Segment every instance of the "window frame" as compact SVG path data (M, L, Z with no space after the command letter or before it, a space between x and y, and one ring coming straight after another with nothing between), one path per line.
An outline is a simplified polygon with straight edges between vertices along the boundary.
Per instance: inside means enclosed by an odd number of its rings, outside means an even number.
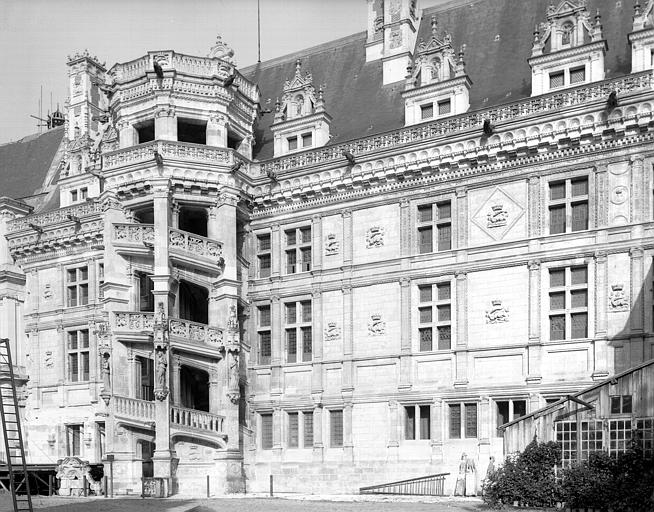
M333 409L327 409L328 413L328 420L329 426L328 430L329 434L329 448L343 448L345 441L344 408L335 408ZM338 436L335 436L335 428L334 419L336 414L340 414L340 431ZM340 442L335 442L335 438L337 438L340 437Z
M257 278L266 278L271 276L272 272L272 234L269 232L262 232L255 235L256 239L257 274ZM262 270L263 269L262 262L264 259L268 259L268 264L267 273ZM268 239L268 245L267 249L262 249L262 245L261 243L262 239Z
M65 424L66 434L66 453L68 457L83 457L84 424ZM78 449L76 454L75 437L75 430L78 436L77 440L79 444L77 447Z
M90 381L91 354L89 329L72 329L66 331L66 382L71 383L82 383ZM85 345L80 346L80 335L85 332L85 336L82 336L82 340L85 341ZM77 369L73 374L73 359L75 362L75 366ZM71 342L74 338L75 347L71 349ZM86 353L86 358L83 357Z
M579 173L572 176L559 175L558 177L552 177L547 181L545 195L547 206L547 215L544 216L547 223L547 234L552 235L559 235L569 233L574 233L591 229L591 193L592 185L590 173ZM584 228L575 228L573 215L574 207L582 204L586 204L586 222ZM552 210L563 210L565 217L565 223L563 231L559 231L553 232ZM586 194L573 195L573 182L586 181ZM552 199L551 194L553 185L559 185L564 184L564 197Z
M260 449L263 450L272 450L274 445L274 416L273 412L260 412L259 415L260 432L258 437ZM267 427L266 423L269 418L269 422L270 429L269 436L265 431L266 427Z
M506 398L502 397L493 399L496 424L496 437L503 437L503 433L499 429L500 425L513 421L518 418L524 415L517 415L515 411L515 404L518 402L524 402L525 408L524 416L529 413L529 403L527 398L523 397L514 397ZM500 423L499 403L507 403L508 407L508 419L505 423Z
M311 298L299 298L283 302L285 355L287 364L312 362L313 358L313 306ZM290 336L291 332L295 338L295 350L291 358L291 349ZM289 321L289 313L291 304L294 312L293 321ZM306 341L309 341L311 350L307 351ZM309 340L304 339L308 332Z
M305 224L296 227L288 228L283 230L284 242L285 266L285 275L292 275L304 272L310 272L313 267L313 256L312 252L313 248L313 233L311 224ZM294 233L294 237L295 243L289 244L289 233ZM309 234L308 241L304 241L303 234L308 231ZM293 253L294 264L289 263L289 256ZM308 248L309 262L305 261L305 255L306 253Z
M270 302L256 304L256 317L257 331L258 349L257 353L258 357L258 363L261 365L270 365L272 357L272 308ZM263 320L262 311L267 309L268 321L266 324ZM264 351L264 345L263 340L266 335L268 336L267 346L267 350Z
M591 311L590 305L594 299L590 296L592 279L590 266L586 263L579 264L569 263L562 266L555 265L548 267L546 277L549 281L544 288L546 304L548 304L547 311L548 341L561 341L587 339L591 336L590 328L592 324L590 315ZM585 337L573 336L573 317L579 315L586 315ZM563 337L553 337L553 317L563 317L564 325ZM572 284L572 270L582 268L586 269L586 283ZM564 270L564 280L563 285L552 286L552 272ZM552 309L552 296L562 294L564 298L564 308ZM573 297L577 295L585 290L586 306L573 306Z
M306 410L300 409L298 410L290 410L286 412L287 421L286 422L286 434L285 436L287 449L313 449L313 410ZM291 417L297 417L297 445L292 445L291 440L292 431L291 430ZM310 439L308 439L307 427L307 423L309 423L311 427L310 434Z
M432 417L431 404L427 403L416 403L414 404L405 404L402 409L403 423L403 441L424 441L432 439ZM427 433L423 432L423 424L422 420L426 418ZM413 411L413 422L410 428L410 411ZM427 415L422 415L426 409Z
M457 402L447 402L448 428L448 439L455 440L478 439L480 434L479 421L479 402L475 401L461 401ZM475 414L475 428L474 435L468 435L468 411L470 406L474 406ZM453 422L453 412L455 407L458 407L459 413L459 428L455 430ZM452 436L453 432L458 430L458 435Z
M416 249L418 254L428 254L438 252L443 252L453 250L453 232L454 218L452 209L453 202L451 197L444 197L432 202L418 203L416 207L416 230L417 234L416 241L417 246ZM447 240L448 244L441 244L440 230L449 227L449 236ZM429 247L421 241L422 233L427 231L431 232ZM449 217L441 216L440 207L445 208L447 204L449 208ZM426 211L428 206L430 209L429 219L423 219L421 212ZM433 237L436 233L436 238Z
M438 351L448 351L452 350L454 315L454 308L452 279L429 283L417 284L418 295L417 306L417 352L424 353ZM441 331L445 331L449 326L449 347L441 347ZM430 349L423 348L423 332L431 332ZM431 288L431 301L422 301L422 291ZM440 310L444 311L446 306L449 306L449 319L445 320L440 320ZM423 321L422 312L427 310L431 310L431 322ZM449 298L440 299L440 289L449 288ZM434 341L437 343L434 348Z
M66 307L74 307L85 306L89 304L89 264L81 264L73 266L66 267L65 272L66 302ZM80 275L82 276L85 274L81 274L84 268L86 275L85 279L80 279ZM75 280L70 280L71 272L75 272ZM73 305L72 293L74 291L74 303ZM80 292L85 289L85 295ZM82 301L83 296L85 300Z

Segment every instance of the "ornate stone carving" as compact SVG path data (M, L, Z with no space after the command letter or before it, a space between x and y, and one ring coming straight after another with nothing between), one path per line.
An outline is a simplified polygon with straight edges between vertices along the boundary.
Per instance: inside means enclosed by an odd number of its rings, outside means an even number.
M324 340L331 342L341 338L341 329L336 322L328 322L326 327L324 329Z
M168 396L167 377L168 379L168 367L167 350L163 348L160 348L155 351L156 378L155 387L155 391L154 393L157 400L162 401Z
M611 291L609 295L609 306L610 310L615 312L622 311L629 311L629 300L627 295L625 292L623 283L617 283L612 285L611 286Z
M385 334L386 330L386 322L382 320L381 315L376 313L375 314L371 314L370 319L368 323L368 332L369 336L380 336Z
M46 368L50 368L54 367L54 361L53 352L51 351L46 351L45 354L44 361L44 365Z
M340 243L335 234L331 233L325 237L325 255L328 256L334 255L338 255L340 251Z
M508 211L504 208L502 203L491 206L491 210L487 214L487 228L494 228L504 226L507 224L508 215Z
M46 283L44 287L43 297L45 301L49 301L54 297L54 293L52 289L52 287L50 283Z
M621 185L616 187L612 190L611 197L611 202L614 204L621 204L628 200L629 196L629 189L625 186Z
M366 237L366 248L378 248L384 246L384 239L385 231L384 227L376 226L372 226L367 230Z
M223 41L221 36L217 35L216 39L216 43L212 46L207 56L207 57L220 59L234 65L236 64L234 60L234 51L228 44Z
M485 315L486 319L486 323L490 324L503 323L509 321L509 308L503 305L502 300L498 299L493 299L491 302L491 308L486 311Z

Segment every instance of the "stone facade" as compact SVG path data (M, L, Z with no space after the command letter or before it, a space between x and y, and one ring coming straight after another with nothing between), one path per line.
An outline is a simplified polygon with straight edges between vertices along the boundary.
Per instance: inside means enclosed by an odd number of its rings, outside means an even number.
M447 471L446 492L452 492L462 451L474 460L481 476L490 456L503 457L503 441L497 426L654 356L651 291L654 225L653 78L650 68L598 82L592 79L565 90L467 112L454 111L428 122L398 120L399 129L332 145L314 135L311 149L271 159L253 159L253 141L260 112L258 86L234 67L231 49L223 45L206 58L159 51L107 69L87 53L70 58L71 98L66 123L68 145L59 186L61 209L31 212L21 202L0 202L1 314L12 321L0 323L0 334L12 338L28 375L25 408L30 462L39 463L71 456L106 465L117 493L137 492L143 477L163 477L167 493L203 494L207 474L214 492L265 491L272 473L279 492L355 492L361 486ZM388 79L411 54L401 50L420 13L413 1L370 2L367 59L389 55L382 72ZM616 92L620 103L607 107L610 92Z

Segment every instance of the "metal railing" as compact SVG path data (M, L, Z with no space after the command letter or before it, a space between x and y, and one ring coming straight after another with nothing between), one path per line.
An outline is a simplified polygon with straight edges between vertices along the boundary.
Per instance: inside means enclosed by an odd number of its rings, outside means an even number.
M445 477L451 473L442 473L433 475L404 480L378 485L362 487L359 490L360 494L384 494L407 495L417 495L440 496L444 496L444 487Z

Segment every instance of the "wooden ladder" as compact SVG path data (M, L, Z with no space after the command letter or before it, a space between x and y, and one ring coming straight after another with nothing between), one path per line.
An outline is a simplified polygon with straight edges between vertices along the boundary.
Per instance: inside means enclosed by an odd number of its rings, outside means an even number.
M16 389L15 379L10 350L9 339L0 338L0 419L2 423L4 443L9 476L9 488L12 494L14 512L33 512L29 483L29 476L27 471ZM22 494L17 493L22 486Z

